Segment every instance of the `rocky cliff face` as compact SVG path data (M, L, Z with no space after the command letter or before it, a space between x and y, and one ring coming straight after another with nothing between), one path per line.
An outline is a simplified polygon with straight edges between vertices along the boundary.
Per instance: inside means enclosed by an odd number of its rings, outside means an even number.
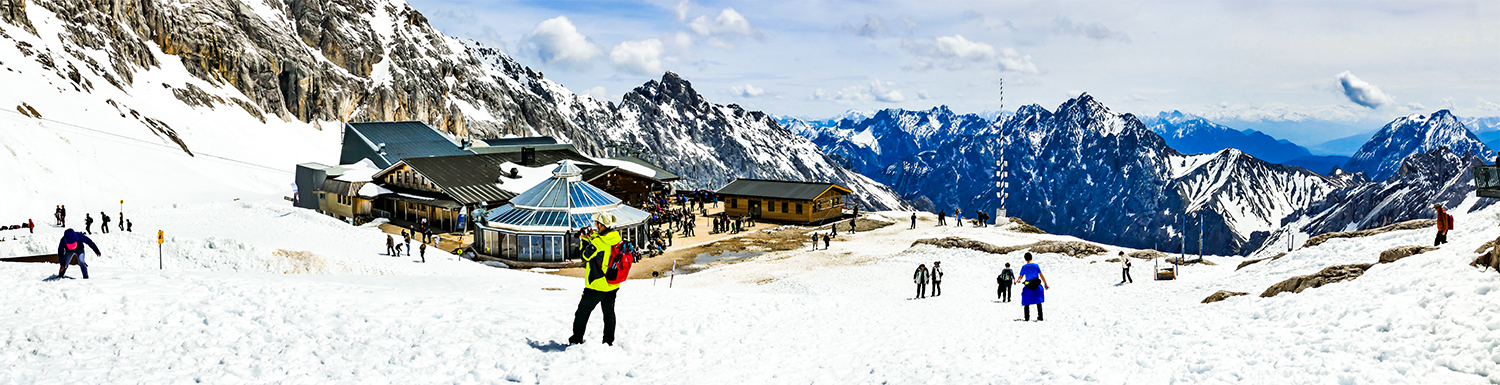
M736 176L832 181L854 188L868 208L901 208L905 205L884 187L833 165L815 146L790 134L762 113L709 103L674 73L634 91L619 106L575 94L494 49L448 37L430 27L424 16L401 0L0 0L0 36L18 51L12 56L35 62L51 77L43 82L60 92L87 95L71 106L43 106L48 113L73 107L117 110L121 119L136 120L189 153L194 140L178 135L184 121L176 108L145 108L170 103L200 111L239 110L245 114L229 120L216 116L223 129L255 131L253 122L266 123L268 119L297 123L388 120L420 120L457 136L482 137L550 135L575 144L587 154L603 156L629 149L658 161L685 176L684 187L716 188ZM175 101L155 96L164 87ZM1 62L13 59L0 51Z

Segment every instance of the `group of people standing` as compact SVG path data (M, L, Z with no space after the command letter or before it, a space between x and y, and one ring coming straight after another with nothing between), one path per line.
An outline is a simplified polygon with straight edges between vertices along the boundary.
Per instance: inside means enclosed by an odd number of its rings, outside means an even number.
M1000 302L1011 302L1012 287L1016 285L1023 285L1021 293L1023 310L1023 321L1030 321L1030 307L1035 304L1037 312L1037 321L1043 321L1042 304L1045 300L1045 290L1050 289L1045 277L1040 268L1033 260L1032 254L1028 252L1023 255L1025 262L1018 273L1012 270L1010 263L1006 263L1004 268L997 277L997 296ZM918 267L913 277L914 282L917 286L917 294L916 299L926 298L927 286L931 286L932 296L937 296L941 294L941 284L943 273L939 262L935 261L930 271L924 263Z
M976 221L975 227L988 227L988 222L991 218L988 214L982 211L977 211L974 218ZM955 227L962 227L963 219L962 210L956 208L954 213L955 223ZM947 226L947 215L946 211L940 211L938 214L938 222L937 226ZM915 228L915 215L913 213L912 228Z
M120 231L133 232L133 223L125 218L122 211L118 213L118 220L116 221L116 228ZM58 205L55 209L54 215L59 227L66 227L66 209L64 205ZM100 216L101 225L100 229L102 233L110 233L110 222L116 218L109 217L106 212L101 211ZM86 212L84 221L86 230L82 233L93 234L92 229L95 219Z
M932 269L929 271L925 264L920 264L913 277L914 281L917 285L917 299L926 298L926 290L930 282L933 297L941 295L941 284L943 273L941 268L940 261L934 261Z

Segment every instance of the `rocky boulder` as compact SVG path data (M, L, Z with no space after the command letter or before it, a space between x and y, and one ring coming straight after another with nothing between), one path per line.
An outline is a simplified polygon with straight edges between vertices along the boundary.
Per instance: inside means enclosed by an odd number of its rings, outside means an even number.
M1414 255L1439 249L1437 247L1410 245L1406 246L1401 246L1389 249L1381 253L1378 264L1390 263Z
M1248 293L1242 292L1236 292L1224 290L1221 290L1209 296L1202 301L1204 304L1217 302L1222 301L1231 297L1248 295Z
M1284 292L1299 293L1307 289L1320 287L1328 284L1356 279L1374 264L1349 264L1328 267L1317 273L1311 275L1297 276L1271 286L1259 296L1268 298Z
M1303 246L1305 248L1319 245L1331 239L1364 237L1371 236L1393 231L1408 230L1425 228L1435 226L1435 219L1417 219L1384 226L1379 228L1345 232L1325 233L1311 238L1306 241Z

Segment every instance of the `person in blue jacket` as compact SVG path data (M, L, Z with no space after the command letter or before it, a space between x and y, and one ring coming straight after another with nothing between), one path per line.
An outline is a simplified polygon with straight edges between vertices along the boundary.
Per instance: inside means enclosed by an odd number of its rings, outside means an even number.
M92 240L85 235L77 232L71 229L67 229L59 243L57 255L60 263L58 278L64 278L68 267L75 258L82 272L82 276L85 280L89 278L87 266L84 260L85 251L83 245L87 245L95 251L96 256L102 255L97 247Z
M1032 262L1033 256L1029 252L1024 255L1024 259L1027 263L1021 267L1019 273L1021 281L1024 286L1022 293L1023 315L1023 321L1030 321L1029 313L1030 305L1036 304L1038 312L1037 321L1043 321L1043 315L1042 304L1044 301L1044 290L1050 288L1038 265Z

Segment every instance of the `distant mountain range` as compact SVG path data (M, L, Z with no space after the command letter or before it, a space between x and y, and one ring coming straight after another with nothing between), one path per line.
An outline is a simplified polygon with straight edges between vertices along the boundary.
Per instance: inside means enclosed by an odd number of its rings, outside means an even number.
M1235 148L1268 162L1279 163L1312 155L1307 149L1284 139L1279 140L1263 133L1252 130L1241 131L1213 123L1203 118L1176 111L1160 113L1156 116L1142 119L1142 123L1159 135L1173 148L1186 154L1213 153L1228 148Z

